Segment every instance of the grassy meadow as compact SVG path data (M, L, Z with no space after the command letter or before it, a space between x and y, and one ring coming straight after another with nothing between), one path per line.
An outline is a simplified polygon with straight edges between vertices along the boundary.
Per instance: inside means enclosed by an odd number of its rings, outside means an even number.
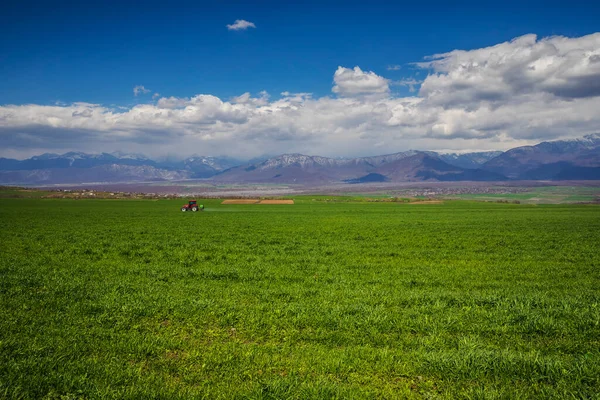
M571 203L594 202L598 203L600 200L600 188L597 186L543 186L541 187L530 187L521 192L511 193L477 193L445 196L446 198L455 199L489 201L505 200L508 201L517 201L522 203L537 204L560 204Z
M96 200L0 199L0 398L14 399L145 398L266 399L477 398L488 399L551 398L600 398L600 205L537 205L447 201L442 204L328 202L308 196L296 198L296 205L221 205L219 200L205 200L206 212L181 213L181 200Z

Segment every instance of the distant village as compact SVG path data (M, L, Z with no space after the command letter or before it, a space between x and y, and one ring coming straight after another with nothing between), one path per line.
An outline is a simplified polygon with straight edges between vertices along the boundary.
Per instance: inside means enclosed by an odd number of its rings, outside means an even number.
M109 191L89 189L56 189L47 192L41 198L84 199L175 199L192 197L217 198L225 196L229 198L243 198L249 196L257 196L253 191L246 194L243 190L232 196L232 192L222 193L218 191L211 191L200 193L166 193L144 192L120 191ZM424 199L437 199L454 195L475 194L513 194L526 192L529 188L521 187L487 187L483 186L467 187L413 188L405 188L398 190L390 190L385 193L390 196L384 199L380 198L371 199L374 201L402 201L408 198L415 199L419 198ZM310 193L302 193L302 189L293 194L312 194ZM344 195L344 193L330 193L334 195ZM326 188L323 194L328 194ZM363 194L368 195L368 191Z
M105 199L164 199L188 197L191 196L188 194L166 194L152 193L130 192L118 192L116 191L112 192L89 189L56 189L47 194L42 196L42 198L82 199L90 198Z
M85 199L168 199L195 198L216 199L220 198L235 199L257 198L264 199L274 199L289 198L293 196L309 196L313 195L326 196L315 200L318 201L334 202L343 201L384 202L409 202L429 200L449 200L471 195L483 195L483 197L472 200L484 201L520 203L510 195L532 192L533 186L485 185L480 183L471 185L457 186L440 183L425 186L421 183L418 187L413 186L395 187L388 184L342 185L334 185L317 188L287 187L265 187L241 186L233 188L204 187L201 189L197 187L159 187L153 192L143 192L144 186L136 186L137 191L120 191L109 188L35 188L0 186L0 197L7 198ZM587 203L591 202L596 203L600 202L600 196L597 192L592 194L592 198L581 201ZM504 194L509 199L502 199ZM540 199L532 198L533 202ZM484 198L487 194L491 198ZM328 196L339 197L335 199ZM350 193L349 187L353 189Z

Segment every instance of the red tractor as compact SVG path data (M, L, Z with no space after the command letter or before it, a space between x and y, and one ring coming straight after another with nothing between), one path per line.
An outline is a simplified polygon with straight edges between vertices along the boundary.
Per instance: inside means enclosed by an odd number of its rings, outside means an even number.
M202 205L198 205L196 201L197 200L189 200L188 204L186 204L181 207L181 211L183 212L190 211L195 212L199 210L202 211L204 210L204 206Z

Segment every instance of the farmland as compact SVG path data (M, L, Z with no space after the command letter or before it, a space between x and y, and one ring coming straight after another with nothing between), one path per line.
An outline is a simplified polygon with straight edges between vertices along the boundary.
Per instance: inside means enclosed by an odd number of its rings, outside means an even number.
M295 205L223 205L219 199L202 200L206 212L180 213L180 200L0 199L0 398L224 398L450 398L597 398L600 385L600 215L599 205L536 205L451 201L419 205L381 202L325 201L321 197L294 197Z

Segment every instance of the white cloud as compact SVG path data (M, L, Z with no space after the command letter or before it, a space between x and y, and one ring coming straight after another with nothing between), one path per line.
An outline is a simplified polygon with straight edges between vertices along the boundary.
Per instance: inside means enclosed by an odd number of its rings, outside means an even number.
M232 102L238 104L246 104L250 101L251 97L250 93L248 92L246 92L241 95L236 97L234 97L232 98Z
M152 99L154 100L158 98L160 98L160 93L157 93L157 92L153 94Z
M440 104L466 105L477 104L481 101L507 103L515 96L538 95L546 94L556 98L571 99L600 96L600 33L577 38L569 38L557 36L537 40L536 35L526 35L504 43L485 48L468 51L457 50L432 56L429 61L417 65L432 69L434 73L427 78L421 87L420 95Z
M397 71L401 69L402 67L399 65L389 65L386 69L389 71Z
M304 92L300 93L292 93L288 91L286 91L281 93L282 99L284 102L295 103L302 103L312 98L312 93L308 93Z
M261 96L253 98L249 92L243 93L242 95L234 97L231 100L232 103L237 104L242 104L258 106L264 106L268 104L269 95L266 91L262 91L258 94Z
M376 95L380 96L389 94L389 81L373 72L364 72L357 66L352 69L346 68L339 66L334 75L334 79L335 85L331 91L343 97Z
M137 85L139 86L135 86L133 89L134 96L137 96L141 94L146 94L150 92L150 90L145 88L143 85Z
M412 93L416 92L416 86L420 85L423 82L417 80L413 78L409 78L405 79L400 79L402 80L392 82L393 85L404 86L405 86L409 87L409 91Z
M120 150L146 153L150 155L173 154L224 154L245 158L268 154L295 152L333 156L368 155L411 149L480 150L503 149L553 139L580 136L600 131L600 89L600 33L579 38L552 37L539 40L531 35L486 48L435 55L418 66L430 72L415 95L396 98L390 91L390 85L399 84L417 87L419 80L408 78L394 82L372 72L341 67L335 70L333 91L337 96L315 98L309 93L284 92L273 100L265 91L255 95L244 93L227 101L211 95L198 95L190 98L162 97L153 104L142 104L126 109L85 103L46 105L0 105L0 156L40 154L40 150L58 152L63 150L104 151Z
M90 118L93 114L93 113L92 109L87 108L83 110L77 110L73 111L72 116L75 117L79 117Z
M245 30L249 28L256 28L255 24L251 22L244 20L237 20L232 24L228 24L227 27L228 30L235 30L233 31L241 30Z
M189 102L189 98L177 98L172 96L167 98L166 97L160 98L157 103L158 108L167 109L171 109L182 108L186 106Z

